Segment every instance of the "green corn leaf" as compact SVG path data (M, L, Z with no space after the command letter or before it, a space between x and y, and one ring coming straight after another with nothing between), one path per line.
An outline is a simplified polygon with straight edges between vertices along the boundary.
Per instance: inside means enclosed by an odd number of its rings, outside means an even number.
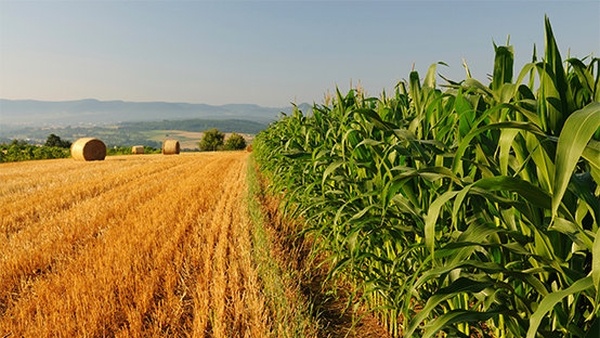
M430 207L426 216L425 217L425 226L424 230L426 247L428 248L433 257L434 252L435 234L435 225L439 216L441 209L445 203L458 194L458 191L448 191L443 194L434 200Z
M505 230L498 227L494 224L485 220L483 217L478 217L471 221L470 220L468 228L455 240L459 243L462 242L471 242L484 243L486 238L491 234L494 234Z
M576 165L592 136L600 127L600 101L589 105L580 110L573 113L565 122L565 126L559 137L558 142L555 161L556 167L556 171L554 179L554 184L552 204L552 218L554 219L557 215L558 208L566 190Z
M541 207L549 209L551 205L551 199L547 192L544 191L528 182L516 177L500 176L494 176L496 177L484 178L472 184L476 187L481 188L490 192L497 191L511 191L517 193L530 203Z
M535 69L536 65L535 60L523 66L515 82L517 84L521 84L525 82L525 77L530 76L532 75ZM534 88L533 84L528 86L522 85L525 89L526 87L528 91L532 91L531 90L530 88ZM534 98L529 95L527 95L527 97L532 98Z
M594 287L592 276L588 276L577 281L566 289L551 293L544 297L538 306L535 312L530 316L530 324L526 338L535 338L538 329L545 315L552 310L557 303L567 296L582 292Z
M411 337L422 321L426 319L434 308L442 302L465 292L474 293L480 292L486 288L494 286L494 282L490 281L477 281L463 277L461 277L454 282L448 287L441 289L428 299L426 304L421 311L415 315L405 335L407 337Z
M463 82L463 86L464 88L474 90L486 95L489 97L494 98L494 91L493 91L485 85L479 81L473 78L468 78Z
M594 79L593 72L589 71L588 69L582 61L576 58L571 58L564 61L569 63L572 67L580 82L584 89L591 95L594 90Z
M375 110L362 108L353 110L353 112L378 128L382 130L388 130L393 129L393 125L383 120Z
M563 105L559 99L560 95L554 81L554 75L548 67L548 64L544 62L540 62L536 65L539 75L540 83L538 97L538 113L540 116L540 123L543 130L554 135L560 132L562 128L562 122L564 118L562 112L558 108ZM553 106L552 103L558 104L558 107Z
M595 184L594 179L591 172L589 173L582 173L573 175L567 189L575 196L579 199L579 207L591 212L595 220L600 220L600 199L595 194L593 188ZM585 204L580 202L585 202Z
M472 105L464 96L460 89L455 98L454 103L454 108L458 116L459 122L458 129L461 137L465 135L471 130L476 115Z
M421 209L417 206L416 206L408 199L402 194L397 194L399 195L395 195L392 199L392 202L397 206L400 211L410 214L412 217L417 218L417 219L422 217L421 214Z
M553 179L554 179L555 166L550 156L538 138L531 134L527 134L525 137L525 144L528 151L528 154L536 165L535 171L531 170L531 174L535 174L541 188L550 191Z
M590 140L588 144L585 148L582 154L582 157L588 161L588 163L597 169L600 170L600 142L594 140Z
M499 96L501 101L499 102L508 103L514 99L518 92L518 85L511 83L505 83L500 87L499 92L500 90L500 94ZM502 121L506 118L503 116Z
M592 273L593 283L596 290L596 303L600 305L600 245L600 227L595 235L595 238L593 243L592 252Z
M430 65L430 66L425 76L425 78L423 82L423 86L426 87L432 88L432 89L436 87L436 83L435 79L436 75L437 64L433 63L435 64Z
M356 147L357 148L362 147L360 146L366 145L371 147L375 147L383 144L384 142L367 138L367 139L362 140Z
M417 138L413 132L409 130L405 129L394 129L393 132L394 134L397 138L402 140L413 141L417 140Z
M414 289L418 289L420 287L428 281L434 278L438 278L442 275L449 273L450 271L464 267L475 268L484 271L488 273L508 273L509 271L503 266L493 262L485 262L474 260L462 260L451 264L447 264L439 267L430 269L422 273L415 282L413 286Z
M545 60L554 75L555 86L561 95L566 95L568 86L565 77L565 73L561 56L560 51L554 36L549 18L546 15L545 20ZM561 96L561 101L565 104L568 102Z
M468 185L464 188L458 193L454 203L451 220L452 220L452 224L458 224L458 214L462 206L463 202L473 185L471 184L469 185Z
M323 175L322 180L322 184L324 185L329 175L333 173L336 169L345 164L345 162L340 160L332 163L327 167Z
M363 218L369 211L378 207L377 205L369 205L361 210L355 214L350 218L350 221L357 220Z
M575 243L582 247L592 250L593 244L594 246L593 238L591 238L586 234L584 230L574 223L563 218L557 217L552 225L548 229L560 232L566 235Z
M453 166L453 172L457 172L462 161L462 157L474 138L478 135L484 132L495 129L499 130L506 129L517 129L526 131L534 134L540 136L546 137L543 131L536 125L532 123L522 122L514 122L505 122L495 123L487 125L471 130L464 138L459 145L454 157ZM505 106L503 105L499 105L496 107Z
M494 68L492 83L492 89L496 91L500 89L503 84L512 82L513 73L514 55L514 51L512 46L494 46L496 55L495 57Z
M312 158L312 156L310 153L304 152L291 152L289 153L284 153L283 156L284 156L291 159L298 160L308 160Z
M431 181L433 181L444 178L448 178L461 187L463 184L457 176L451 171L447 168L443 167L426 167L422 169L416 170L404 167L394 167L389 170L393 172L397 171L401 171L401 173L393 177L395 181L399 181L404 180L408 178L416 177L420 176Z
M559 49L553 34L549 19L546 15L545 20L545 56L544 61L540 63L540 86L542 94L540 98L540 103L548 102L552 104L543 108L542 114L546 116L546 130L553 133L559 133L564 127L563 123L568 116L569 112L569 106L571 106L573 100L570 94L568 84L565 77L565 73Z
M423 109L422 104L423 106L422 98L421 85L419 75L417 71L411 71L409 75L409 80L410 96L414 105L417 114L421 114Z
M499 315L504 313L499 311L480 312L464 310L452 310L442 315L426 326L426 330L422 337L425 338L433 337L436 333L446 327L455 323L476 322L482 322L498 316Z
M500 173L505 176L509 175L508 174L508 166L510 155L510 150L512 146L514 139L519 132L518 130L514 129L502 129L500 137L498 144L499 155L500 169Z
M448 251L451 257L446 264L454 264L465 259L468 259L475 250L484 243L488 243L487 238L491 235L503 233L503 229L498 227L493 224L487 223L482 219L471 222L469 226L458 238L455 243L450 243L445 245L440 249L436 250L436 255L442 251ZM519 243L511 243L517 249L519 249ZM459 251L454 249L459 248ZM514 251L514 249L508 249Z

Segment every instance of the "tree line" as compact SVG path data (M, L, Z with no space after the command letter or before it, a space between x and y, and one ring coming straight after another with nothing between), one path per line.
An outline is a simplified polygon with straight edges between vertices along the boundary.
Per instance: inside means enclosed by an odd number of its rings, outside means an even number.
M50 134L43 145L37 145L31 144L24 140L13 140L7 143L0 143L0 163L5 162L12 162L34 160L65 158L70 157L70 149L72 142L68 140L61 139L59 135ZM225 134L215 128L204 131L204 135L199 144L200 151L236 150L246 149L247 143L241 134L233 133L225 140ZM131 147L117 146L107 148L107 155L122 155L131 154ZM145 147L145 154L156 153L160 153L160 150L152 147Z
M247 144L244 138L240 134L232 133L225 141L225 134L215 128L211 128L213 129L206 130L199 144L200 151L207 151L230 150L241 150L246 148Z
M70 156L70 147L72 143L66 140L63 140L58 136L54 134L50 134L43 145L36 145L30 144L23 140L14 140L9 143L0 143L0 162L10 162L45 159L66 158Z

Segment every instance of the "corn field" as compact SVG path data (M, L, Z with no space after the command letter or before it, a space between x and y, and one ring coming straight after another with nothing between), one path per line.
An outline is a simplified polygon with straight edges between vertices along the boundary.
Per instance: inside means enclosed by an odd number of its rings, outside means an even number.
M598 337L600 333L600 231L600 59L594 57L562 59L549 22L545 19L545 52L539 60L534 47L532 61L514 74L514 52L512 46L495 46L494 70L488 85L471 77L466 65L466 79L459 82L449 80L441 87L436 82L437 64L432 65L422 80L416 70L396 86L393 96L384 92L378 97L369 97L359 89L352 89L345 95L337 91L330 102L314 106L308 115L297 109L289 116L284 116L256 137L253 150L262 171L271 180L273 193L282 193L284 212L305 221L305 232L317 236L316 252L326 253L331 277L351 282L358 303L374 312L392 335L410 337Z

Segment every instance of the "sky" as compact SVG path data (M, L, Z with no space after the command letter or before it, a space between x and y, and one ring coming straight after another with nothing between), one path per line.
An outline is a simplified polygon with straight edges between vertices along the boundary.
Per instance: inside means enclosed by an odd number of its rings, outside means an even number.
M398 1L16 1L0 0L0 98L58 101L91 98L103 100L187 102L213 104L247 103L270 107L285 107L292 103L322 103L326 92L333 93L338 87L343 93L359 83L370 96L378 96L384 90L390 93L398 82L407 79L413 66L423 77L430 65L442 61L449 66L438 66L439 73L453 80L465 79L464 59L473 76L486 84L492 71L494 55L493 43L504 45L509 37L515 51L515 75L531 59L534 43L540 56L544 45L544 14L549 16L563 58L593 56L600 57L600 0L542 1L525 0L517 1L492 0Z

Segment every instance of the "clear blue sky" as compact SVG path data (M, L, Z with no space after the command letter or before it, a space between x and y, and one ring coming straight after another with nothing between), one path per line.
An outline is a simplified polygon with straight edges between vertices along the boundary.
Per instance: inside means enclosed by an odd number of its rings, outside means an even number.
M465 58L474 76L486 83L493 64L493 41L504 45L508 35L516 53L516 72L531 59L533 44L538 45L538 55L543 50L544 14L549 16L564 59L570 49L571 57L600 56L600 1L360 1L25 1L0 1L0 98L14 99L61 100L92 98L104 100L188 102L213 104L250 103L274 107L288 106L290 102L321 102L326 91L334 91L336 86L347 92L350 83L360 83L370 95L378 96L383 89L390 90L398 81L407 78L413 63L422 76L432 63L444 60L450 67L439 67L440 73L457 81L465 78L461 60Z

